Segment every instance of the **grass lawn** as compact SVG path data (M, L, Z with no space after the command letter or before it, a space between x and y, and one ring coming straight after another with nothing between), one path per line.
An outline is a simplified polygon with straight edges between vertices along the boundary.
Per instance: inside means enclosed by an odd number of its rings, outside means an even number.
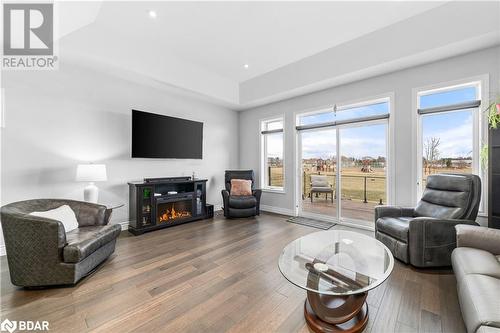
M368 202L379 203L381 198L384 205L387 203L386 186L386 177L385 170L375 168L372 173L367 173L361 172L359 167L342 168L342 178L341 187L342 199L353 200L364 200L364 187L366 176L366 194ZM271 168L271 186L283 186L283 175L282 168ZM311 174L319 174L316 172L311 172L307 171L303 174L302 181L303 196L307 198L310 192ZM440 173L472 173L470 168L461 169L445 168L440 168L431 170L431 174ZM326 175L331 186L335 189L335 185L336 177L334 172L321 172L320 175ZM424 187L425 183L426 174L424 178Z

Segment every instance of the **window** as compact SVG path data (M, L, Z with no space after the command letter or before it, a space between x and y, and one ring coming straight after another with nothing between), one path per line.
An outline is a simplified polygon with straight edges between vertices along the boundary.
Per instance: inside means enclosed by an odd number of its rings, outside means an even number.
M417 96L419 125L419 141L418 152L419 156L418 193L418 199L425 187L428 175L438 173L472 173L480 175L479 150L480 93L480 82L474 82L466 84L419 92Z
M283 118L278 118L261 122L262 161L261 178L261 188L270 190L283 191L284 187L284 147Z

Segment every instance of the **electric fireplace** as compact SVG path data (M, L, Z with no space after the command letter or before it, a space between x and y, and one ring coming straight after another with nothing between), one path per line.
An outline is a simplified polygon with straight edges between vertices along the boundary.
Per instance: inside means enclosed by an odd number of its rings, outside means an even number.
M166 178L156 178L146 179L141 182L129 182L129 213L130 221L128 230L133 234L136 235L155 230L180 224L208 218L206 199L206 179L193 179L190 177L170 177Z
M156 200L156 213L157 217L156 220L157 224L177 222L180 219L184 219L189 218L193 216L192 207L193 200L192 195L187 195L179 198L160 198Z

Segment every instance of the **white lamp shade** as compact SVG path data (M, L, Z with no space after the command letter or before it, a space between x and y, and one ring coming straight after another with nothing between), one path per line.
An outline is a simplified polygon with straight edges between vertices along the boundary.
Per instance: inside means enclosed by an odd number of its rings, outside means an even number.
M77 167L76 181L92 182L101 181L106 181L107 179L106 166L103 164L82 164Z

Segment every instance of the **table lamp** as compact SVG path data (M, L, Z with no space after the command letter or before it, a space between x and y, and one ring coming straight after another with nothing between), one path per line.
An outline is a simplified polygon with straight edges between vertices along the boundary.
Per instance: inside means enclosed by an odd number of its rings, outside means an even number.
M81 164L77 166L76 181L89 182L89 183L84 189L84 200L88 202L97 203L98 199L98 187L93 183L100 181L106 181L107 179L106 166L103 164Z

